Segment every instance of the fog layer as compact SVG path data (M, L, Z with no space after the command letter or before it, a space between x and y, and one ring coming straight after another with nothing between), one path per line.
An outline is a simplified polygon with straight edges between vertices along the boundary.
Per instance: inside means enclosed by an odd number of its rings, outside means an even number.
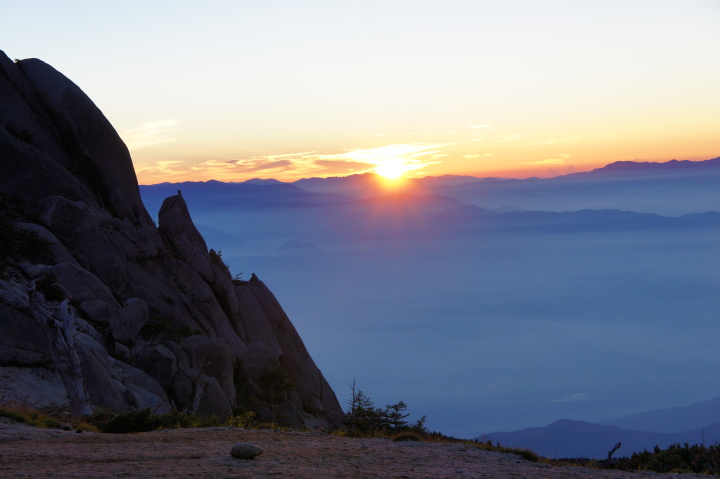
M614 210L581 210L568 213L525 211L501 213L461 202L462 197L404 195L378 199L315 193L287 184L225 184L209 182L141 187L149 211L157 211L162 198L181 188L194 219L210 247L220 251L233 274L257 274L275 293L342 402L347 399L353 379L379 406L404 400L415 418L427 414L429 428L461 437L547 424L561 418L598 422L649 409L689 404L720 394L718 342L720 337L720 213L688 214L699 209L695 202L685 212L680 202L672 209L673 217ZM635 204L670 203L664 191L653 189L655 197L636 198ZM707 197L707 210L717 210L720 193ZM571 212L576 198L566 190L563 202ZM582 188L577 204L588 199Z

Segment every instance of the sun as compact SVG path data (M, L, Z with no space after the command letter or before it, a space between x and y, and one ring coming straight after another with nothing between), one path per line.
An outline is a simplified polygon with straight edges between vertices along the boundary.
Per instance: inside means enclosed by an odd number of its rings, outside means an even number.
M398 161L391 162L387 162L383 164L376 167L373 171L387 179L391 179L392 180L402 178L406 172L413 169L411 165L408 165Z

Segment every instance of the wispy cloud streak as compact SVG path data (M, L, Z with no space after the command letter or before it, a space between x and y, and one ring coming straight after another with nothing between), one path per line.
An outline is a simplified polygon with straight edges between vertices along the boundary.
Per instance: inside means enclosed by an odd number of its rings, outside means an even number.
M175 141L176 139L176 134L180 131L177 127L179 122L175 120L159 120L145 122L136 127L128 129L122 132L121 135L129 150L134 151L150 147Z
M407 171L417 170L431 164L439 162L442 144L397 144L375 148L347 150L337 154L327 154L314 151L284 154L255 156L230 160L209 160L192 167L195 171L222 175L226 177L234 174L238 175L256 172L266 175L319 176L361 173L372 171L387 164L401 163Z

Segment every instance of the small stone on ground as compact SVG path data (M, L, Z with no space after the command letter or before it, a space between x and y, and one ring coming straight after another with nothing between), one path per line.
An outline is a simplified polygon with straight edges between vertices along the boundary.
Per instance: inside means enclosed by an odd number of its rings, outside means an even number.
M236 458L243 459L252 459L259 455L263 453L263 449L252 444L246 443L237 443L231 450L231 455Z

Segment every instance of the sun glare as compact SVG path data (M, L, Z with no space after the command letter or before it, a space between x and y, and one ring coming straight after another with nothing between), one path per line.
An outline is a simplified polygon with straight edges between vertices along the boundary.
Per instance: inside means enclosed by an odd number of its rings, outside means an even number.
M401 162L387 162L387 163L380 165L374 169L374 172L382 176L387 179L398 179L403 177L404 173L413 169L411 165L407 165Z

